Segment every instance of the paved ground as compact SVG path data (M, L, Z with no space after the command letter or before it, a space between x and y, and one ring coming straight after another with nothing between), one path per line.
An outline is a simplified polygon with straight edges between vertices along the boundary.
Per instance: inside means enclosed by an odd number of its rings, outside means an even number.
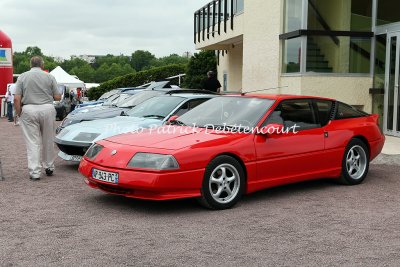
M382 156L377 163L371 166L369 177L363 185L350 187L338 185L327 181L315 181L265 190L246 197L234 209L223 211L210 211L202 209L192 200L161 202L139 201L108 195L87 187L76 170L77 166L58 161L56 175L38 182L29 182L26 168L25 149L19 129L1 118L0 123L1 157L7 181L0 182L0 266L122 266L126 265L145 266L174 266L178 265L215 266L400 266L400 198L399 157Z

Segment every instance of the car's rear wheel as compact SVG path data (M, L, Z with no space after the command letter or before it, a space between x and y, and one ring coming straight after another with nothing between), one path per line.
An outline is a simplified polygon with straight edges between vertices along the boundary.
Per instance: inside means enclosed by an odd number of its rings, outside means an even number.
M243 193L245 186L245 176L243 168L237 160L229 156L223 155L215 158L210 162L206 168L201 191L201 196L198 201L204 206L211 209L225 209L230 208L236 204L240 199Z
M362 141L358 139L354 138L349 143L346 148L342 162L342 171L340 181L345 184L350 185L360 184L364 180L368 173L369 167L369 152L366 144Z

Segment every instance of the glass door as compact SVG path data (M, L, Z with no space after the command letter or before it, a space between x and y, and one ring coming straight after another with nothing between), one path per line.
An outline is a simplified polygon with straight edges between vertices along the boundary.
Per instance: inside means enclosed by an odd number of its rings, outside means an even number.
M387 35L386 67L385 80L385 101L384 124L384 130L387 135L400 136L400 110L399 87L400 61L400 31L395 33L391 33Z

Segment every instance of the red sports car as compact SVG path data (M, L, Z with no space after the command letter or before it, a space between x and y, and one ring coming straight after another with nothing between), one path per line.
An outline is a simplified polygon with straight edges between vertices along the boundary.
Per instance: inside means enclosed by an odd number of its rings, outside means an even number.
M222 209L229 208L236 204L243 195L259 190L280 185L321 178L337 179L345 184L352 185L361 183L367 175L370 161L380 153L385 139L378 125L378 115L369 115L337 100L315 97L284 95L250 95L222 96L210 100L161 127L115 136L97 142L89 149L80 164L79 170L85 176L87 185L107 192L134 198L154 200L162 200L182 198L198 198L201 204L212 209Z

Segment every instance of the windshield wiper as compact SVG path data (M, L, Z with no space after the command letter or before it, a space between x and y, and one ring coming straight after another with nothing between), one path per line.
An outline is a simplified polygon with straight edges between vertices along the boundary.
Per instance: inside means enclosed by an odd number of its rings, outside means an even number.
M158 115L145 115L141 117L146 118L151 118L164 119L165 117L166 116Z

